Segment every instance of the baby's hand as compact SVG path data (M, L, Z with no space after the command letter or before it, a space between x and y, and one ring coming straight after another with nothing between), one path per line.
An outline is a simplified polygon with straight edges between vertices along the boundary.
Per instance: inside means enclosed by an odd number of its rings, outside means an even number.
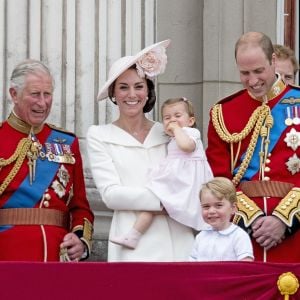
M170 122L168 125L167 123L166 129L167 130L165 130L168 135L173 136L174 136L174 131L178 128L180 128L179 124L175 121Z

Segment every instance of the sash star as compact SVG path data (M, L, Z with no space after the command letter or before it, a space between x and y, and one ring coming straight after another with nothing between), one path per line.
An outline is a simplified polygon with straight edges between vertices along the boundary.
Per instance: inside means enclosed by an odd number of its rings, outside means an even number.
M65 187L66 187L70 179L70 176L68 170L63 166L65 165L61 165L61 167L59 168L57 176L58 176L59 180L63 185Z
M290 157L286 163L286 164L288 168L288 169L292 174L293 175L299 172L300 170L300 160L296 154L295 154L291 157Z
M286 142L287 146L292 148L295 152L297 149L299 145L300 147L300 132L297 132L293 127L288 134L287 132L285 139L283 140Z

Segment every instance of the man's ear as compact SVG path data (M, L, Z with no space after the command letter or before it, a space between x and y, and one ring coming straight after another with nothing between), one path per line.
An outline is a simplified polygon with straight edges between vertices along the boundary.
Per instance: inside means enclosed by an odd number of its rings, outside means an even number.
M9 87L9 92L12 99L13 103L17 103L17 90L15 88L11 87L10 89Z
M272 65L275 65L277 59L275 53L274 54L273 52L271 61Z

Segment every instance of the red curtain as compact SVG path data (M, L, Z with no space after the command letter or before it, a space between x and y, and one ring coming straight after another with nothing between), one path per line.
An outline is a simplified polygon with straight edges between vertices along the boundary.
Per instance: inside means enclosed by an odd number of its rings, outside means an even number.
M203 263L95 263L91 262L81 263L50 263L2 262L0 265L1 299L49 299L53 300L60 299L68 300L85 299L107 299L178 300L206 299L213 300L261 300L284 299L277 287L277 280L282 273L291 272L300 280L300 264L284 264L249 262L225 262ZM290 300L300 299L300 290L295 295L290 296Z

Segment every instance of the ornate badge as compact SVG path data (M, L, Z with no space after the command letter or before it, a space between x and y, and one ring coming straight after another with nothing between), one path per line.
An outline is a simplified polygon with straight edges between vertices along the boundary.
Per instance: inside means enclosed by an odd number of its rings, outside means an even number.
M62 184L57 180L54 180L52 183L51 187L52 187L55 192L59 197L60 198L61 198L65 195L66 191Z
M296 154L295 154L291 157L290 157L286 163L288 169L292 174L293 175L299 172L300 170L300 160Z
M293 127L288 134L287 132L285 139L283 140L286 142L287 146L292 148L295 152L297 149L299 145L300 147L300 132L297 132Z
M299 103L300 103L300 99L299 98L291 97L289 98L284 98L283 100L279 101L284 104L289 104L293 105Z
M62 183L64 187L66 187L70 179L70 176L67 169L63 166L65 165L61 165L58 171L57 177L58 177L60 182Z

